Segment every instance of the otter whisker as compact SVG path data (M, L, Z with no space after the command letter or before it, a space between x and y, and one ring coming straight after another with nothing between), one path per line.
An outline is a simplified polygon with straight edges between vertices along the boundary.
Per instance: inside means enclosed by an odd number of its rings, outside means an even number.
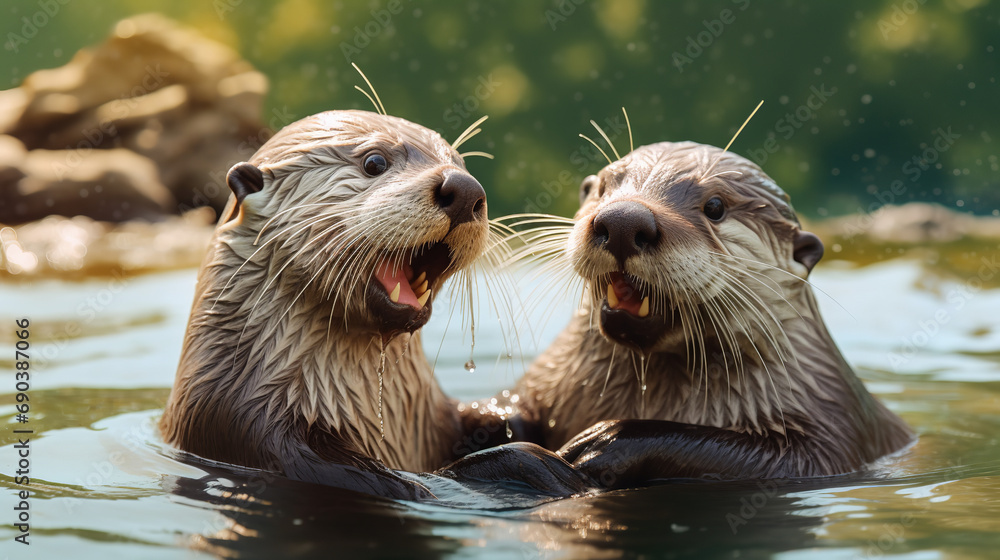
M612 344L612 350L607 372L605 378L603 386L599 398L603 398L606 391L611 372L613 367L615 355L618 345L616 344Z
M518 250L509 256L506 264L511 265L527 265L541 262L545 262L555 257L559 257L566 249L566 239L555 238L546 241L531 244L534 250Z
M572 224L577 223L574 219L556 215L537 213L519 213L515 214L507 215L497 218L491 221L502 223L509 220L514 220L526 218L538 219L540 221L545 221L560 222Z
M709 174L721 158L728 150L732 145L745 127L763 104L764 100L761 100L737 131L723 150L702 175L703 177Z
M467 157L483 157L491 160L495 157L489 153L481 151L470 151L459 154L463 159Z
M819 288L809 281L779 267L745 257L741 257L708 251L709 254L713 254L734 259L743 260L759 265L767 269L771 269L784 274L788 276L792 279L803 283L825 295L828 298L856 321L858 320L842 305L838 301L823 290Z
M477 127L488 119L488 115L479 118L463 131L459 136L451 145L452 149L457 151L460 146L480 132L482 130L477 128Z
M272 285L291 264L295 261L296 257L303 252L319 239L324 234L337 226L336 224L327 228L320 235L314 236L308 240L292 255L285 262L274 275L270 278L261 291L261 293L252 307L247 323L248 324L252 318L256 308L264 296ZM339 239L337 235L330 242ZM344 235L351 233L348 231L344 231ZM247 329L245 325L244 332Z
M590 120L590 124L595 128L608 144L615 156L616 156L616 160L621 159L621 157L618 152L616 148L602 128L593 120Z
M456 308L455 306L449 306L449 311L448 316L439 346L431 365L431 371L436 371L436 367L448 333ZM449 300L452 292L449 289Z
M774 394L775 402L782 422L783 432L785 432L787 438L787 431L784 420L782 400L778 392L775 384L767 361L760 352L756 345L752 340L750 346L760 361L760 364L763 369ZM748 333L750 332L750 327L746 320L738 312L734 311L734 315L737 321L742 322ZM786 378L790 380L788 376L787 368L785 368Z
M755 281L786 303L789 308L793 310L800 319L805 319L794 305L785 298L783 294L773 287L769 285L763 280L757 277L757 275L769 280L771 279L765 275L752 271L747 268L730 263L722 262L718 264L729 267L732 272L747 274L747 278Z
M613 163L611 159L598 144L588 137L582 134L579 134L579 138L580 137L586 140L592 144L595 148L599 150L601 154L605 157L609 164Z
M329 266L319 267L319 268L309 279L291 301L286 309L278 319L280 321L291 311L295 304L319 275L329 270ZM323 251L319 251L310 259L309 263L316 259L317 256L323 253ZM335 241L330 240L324 247L324 250ZM294 260L294 257L288 260Z
M784 330L779 319L773 313L767 305L751 290L744 283L721 267L718 272L727 278L733 283L731 293L739 298L745 305L746 310L755 313L761 327L765 327L765 321L763 315L761 315L760 310L764 311L770 319L772 324L784 335ZM785 346L779 347L776 342L772 338L772 343L780 359L784 360L785 356L782 350ZM765 328L765 334L770 334L770 328ZM744 294L736 289L746 290ZM746 298L753 298L753 303ZM787 341L787 335L785 337Z
M256 255L265 248L273 241L279 239L282 234L290 230L297 225L303 226L294 234L290 237L293 237L304 231L313 224L336 216L320 216L313 221L304 225L298 224L292 225L271 238L263 245L255 250L234 272L220 291L215 300L211 309L214 309L231 285L233 281L239 274L247 264L249 264Z
M375 89L369 80L356 63L352 62L352 66L361 76L370 89L375 98L374 101L364 90L357 86L354 87L364 94L371 100L377 111L384 116L388 114L387 113Z
M623 105L622 110L626 123L629 137L630 153L634 151L634 147L632 131L629 118L626 110Z
M518 351L523 359L523 354L517 328L514 320L515 314L511 296L517 298L521 308L525 307L515 286L513 279L508 270L503 265L509 257L510 249L502 235L494 231L488 231L488 247L481 257L472 263L471 270L477 271L480 263L487 272L481 277L486 284L488 293L499 321L505 313L510 319L510 325L506 327L511 330L511 334L516 342ZM490 284L490 277L496 278L500 286L499 290L493 289ZM499 303L503 303L503 310L500 309ZM497 302L497 292L501 301ZM505 332L504 337L507 344L507 336ZM481 278L476 273L475 278ZM513 353L513 346L509 349Z
M296 227L301 226L297 232L286 238L286 242L311 226L322 221L340 217L338 214L328 213L311 218L307 218L304 223L293 223L270 238L245 260L226 284L227 288L234 278L246 264L248 264L253 258L258 253L272 242L278 239L290 230ZM295 208L303 208L309 206L327 206L328 204L337 205L341 203L322 203L313 205L301 205ZM264 229L255 238L253 245L256 246ZM271 218L265 226L271 222L275 218ZM222 292L225 293L225 287Z
M719 302L710 299L706 304L705 310L709 320L718 336L722 357L726 372L727 392L727 401L731 399L731 383L728 366L728 359L726 353L727 345L734 354L738 354L738 344L732 331L728 326L724 314L719 306ZM705 380L705 391L703 407L703 413L707 408L709 385L708 372L709 364L703 363L701 366L701 375Z
M259 231L257 236L254 240L253 245L256 246L262 236L270 225L280 216L288 213L294 211L309 207L315 207L319 206L328 207L336 207L342 204L341 202L325 202L321 203L313 203L297 205L280 211L274 214L271 218L266 221ZM329 214L323 214L318 217L336 217Z
M385 114L381 108L371 96L364 90L360 86L354 85L355 89L359 91L369 99L369 100L374 106L376 110L379 114Z
M738 176L742 177L743 173L737 170L725 170L711 175L702 179L705 182L717 177L728 174L734 174Z

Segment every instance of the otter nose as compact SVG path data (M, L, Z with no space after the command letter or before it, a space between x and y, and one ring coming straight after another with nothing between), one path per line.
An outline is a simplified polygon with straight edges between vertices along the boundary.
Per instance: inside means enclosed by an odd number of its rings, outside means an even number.
M609 205L600 211L593 221L593 233L595 241L609 252L623 265L628 258L644 251L655 243L659 235L654 213L646 206L636 201L623 201Z
M435 198L437 203L450 219L452 227L483 217L485 213L486 199L486 194L480 183L473 177L467 173L456 171L445 172L444 179L435 192Z

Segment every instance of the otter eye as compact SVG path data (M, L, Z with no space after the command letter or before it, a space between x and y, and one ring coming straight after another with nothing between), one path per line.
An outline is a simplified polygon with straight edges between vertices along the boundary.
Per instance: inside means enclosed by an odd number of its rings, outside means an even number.
M371 154L366 157L363 164L363 168L366 174L370 176L376 176L385 172L388 167L388 162L384 156L377 154Z
M725 207L723 201L718 197L713 197L707 201L703 209L706 216L713 221L718 221L722 219L725 211Z
M583 204L583 203L594 189L596 185L599 189L600 181L596 175L592 175L585 178L581 184L580 193L580 203Z

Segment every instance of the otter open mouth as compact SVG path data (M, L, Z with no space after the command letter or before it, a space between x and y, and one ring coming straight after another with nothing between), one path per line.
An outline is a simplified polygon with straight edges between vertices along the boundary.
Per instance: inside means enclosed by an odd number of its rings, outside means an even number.
M619 343L645 351L652 347L661 337L666 328L667 318L657 313L651 313L651 291L644 283L626 273L617 271L611 273L605 289L606 296L601 306L601 328L605 335ZM669 305L664 305L663 309L669 309Z
M440 288L439 280L452 263L450 247L445 243L437 242L417 248L409 254L388 256L380 260L373 271L373 282L369 282L366 297L368 306L381 325L380 331L385 335L392 335L402 331L412 332L423 326L430 318L432 290Z

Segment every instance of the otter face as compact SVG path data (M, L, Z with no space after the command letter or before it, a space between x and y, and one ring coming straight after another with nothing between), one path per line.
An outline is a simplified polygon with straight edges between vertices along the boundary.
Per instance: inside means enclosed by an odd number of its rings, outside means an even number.
M262 297L287 298L289 306L298 301L332 309L331 321L340 321L349 332L376 332L387 338L422 327L430 317L433 296L449 276L471 263L483 251L488 229L485 193L480 183L466 171L462 158L439 134L403 119L360 111L332 111L308 117L283 129L266 143L249 162L235 165L226 178L235 195L217 235L242 257L265 268L267 278Z
M581 205L569 242L569 255L575 269L590 285L594 307L600 309L600 329L607 338L644 353L656 351L685 351L693 333L711 332L728 347L741 334L753 340L774 330L770 326L797 312L792 304L812 268L822 255L822 244L813 234L802 231L785 195L756 165L737 155L698 143L662 143L641 147L582 182Z

